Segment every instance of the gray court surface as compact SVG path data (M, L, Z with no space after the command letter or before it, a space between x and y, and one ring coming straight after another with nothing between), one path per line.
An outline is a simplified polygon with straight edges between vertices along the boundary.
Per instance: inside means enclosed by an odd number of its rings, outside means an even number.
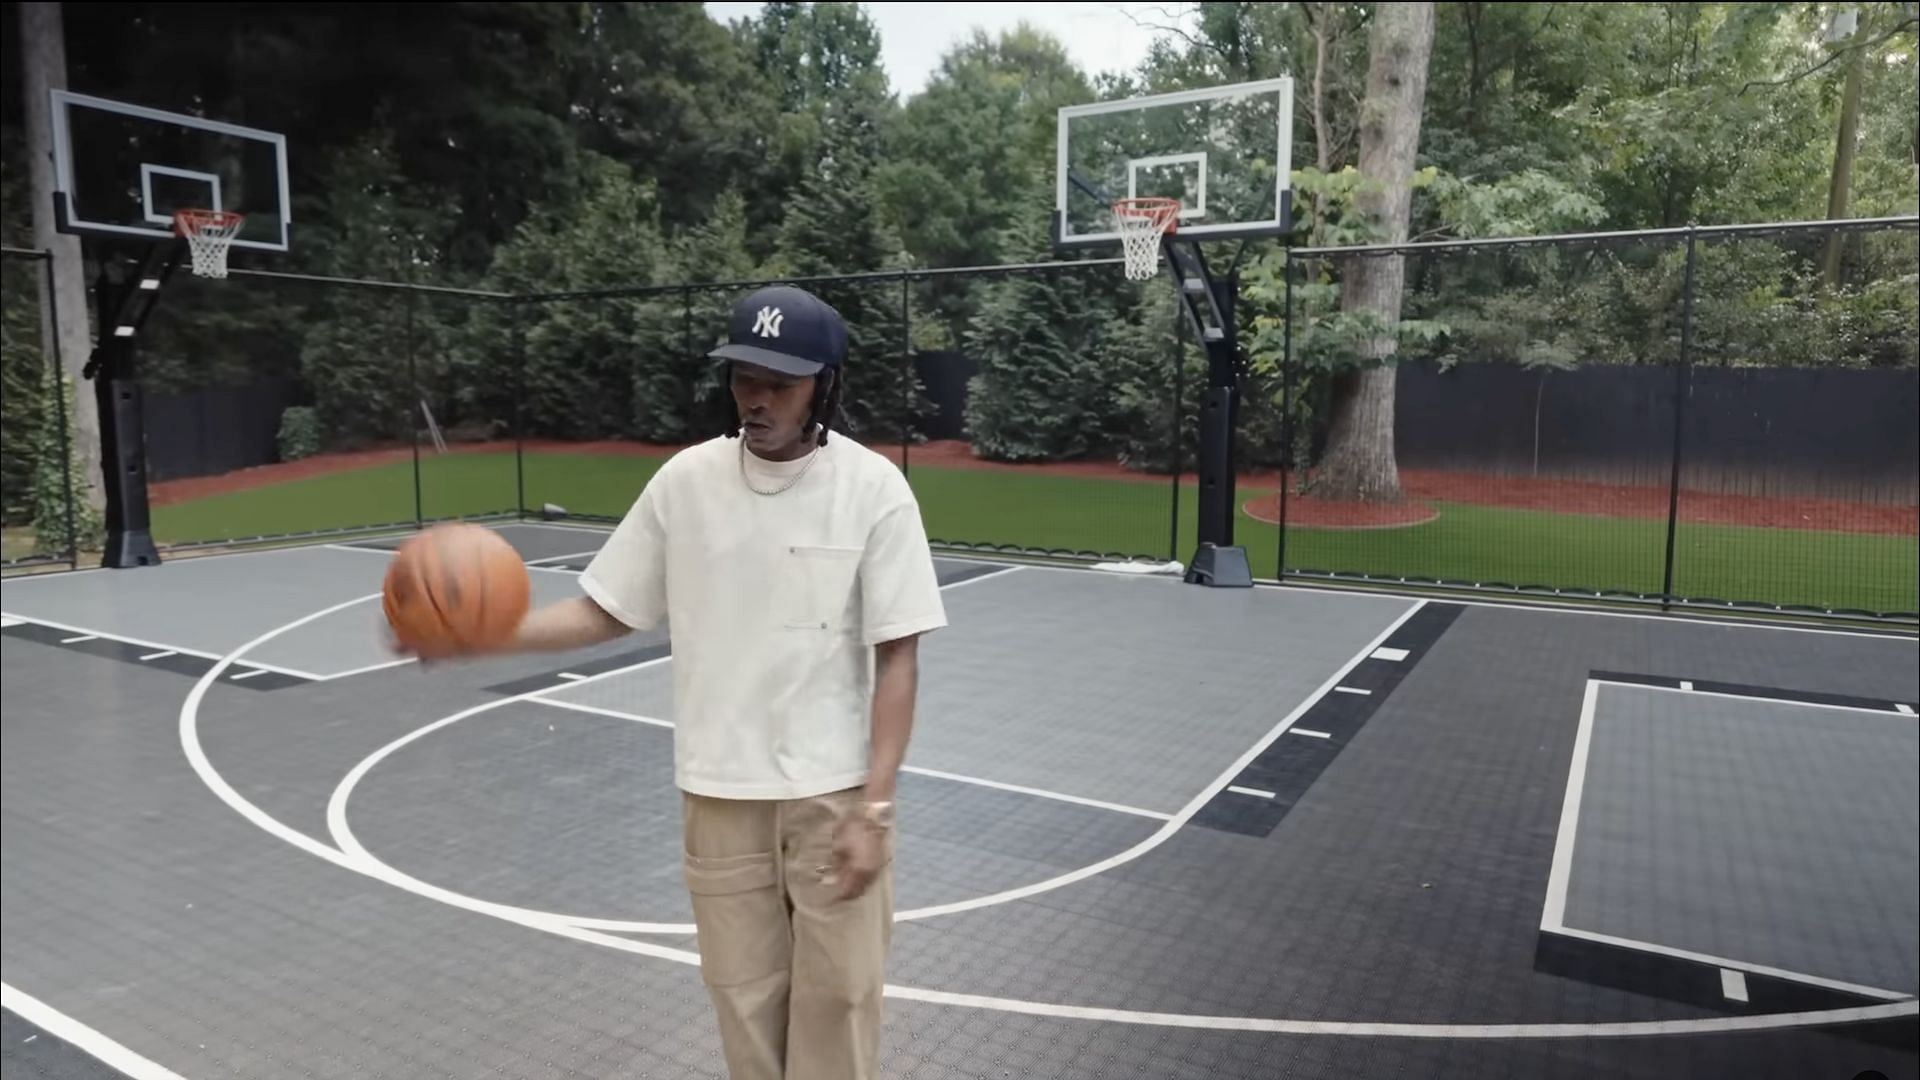
M526 702L475 716L411 744L385 761L355 791L349 807L357 838L374 854L412 876L482 899L576 916L648 922L691 922L680 874L680 802L672 784L672 736L666 729ZM911 773L901 779L897 902L909 908L996 892L1087 865L1141 841L1159 825L1157 821Z
M74 629L219 656L276 627L354 598L379 592L388 557L382 551L313 547L170 561L135 574L94 571L11 579L0 586L0 605L10 616L64 625ZM282 636L249 654L251 661L313 678L327 678L395 660L384 644L379 604L375 600L319 619ZM535 601L543 602L578 593L576 584L564 573L534 572Z
M607 530L580 526L548 524L506 524L494 527L494 531L509 542L524 559L533 562L559 562L569 558L589 556L598 550L607 537ZM406 541L411 534L356 541L351 546L383 550L393 550Z
M1920 991L1920 846L1920 729L1909 715L1599 684L1564 918L1569 927L1901 993Z
M1586 685L1598 670L1914 702L1920 691L1915 641L1471 606L1403 659L1365 659L1372 642L1419 600L1304 590L1211 591L1162 580L940 559L952 626L927 639L912 768L900 781L899 909L937 908L895 925L884 1039L886 1077L1854 1077L1920 1077L1912 997L1860 1014L1714 1000L1540 963L1541 923ZM664 634L636 635L576 654L388 667L258 692L222 680L186 709L198 671L9 628L0 638L0 958L6 984L89 1031L76 1046L18 1010L3 1017L5 1076L99 1080L93 1050L106 1040L184 1077L720 1077L719 1042L688 934L619 929L617 924L685 922L669 729L670 703L647 697L670 667ZM1877 882L1920 844L1911 798L1868 797L1914 729L1856 748L1835 728L1818 746L1749 701L1718 712L1679 694L1637 734L1594 744L1589 792L1636 783L1670 820L1698 819L1693 837L1622 849L1599 873L1653 876L1595 918L1648 910L1647 891L1706 889L1724 878L1774 883L1717 910L1714 947L1753 951L1837 900L1804 880L1817 871ZM312 548L5 584L7 613L222 652L288 621L377 589L381 553ZM1260 799L1218 790L1246 754L1284 766L1297 751L1318 769L1271 830L1251 835L1184 816L1195 797ZM1907 901L1846 898L1824 952L1911 976L1915 914ZM464 712L373 764L343 804L354 838L392 871L357 862L337 849L327 810L346 775L395 741ZM1715 769L1792 789L1842 809L1813 821L1762 805ZM595 937L516 923L473 909L484 902L615 923ZM528 524L503 530L528 558L576 557L581 531ZM292 633L268 644L317 674L351 672L359 659ZM1620 883L1575 881L1569 924ZM1704 932L1689 909L1660 908L1683 936ZM539 572L544 596L578 587L568 572ZM1337 737L1277 730L1294 713ZM1660 742L1660 730L1683 724L1699 741ZM1820 759L1788 778L1781 753ZM364 631L377 604L341 613ZM414 892L394 872L448 893Z
M1177 811L1411 605L1407 600L1298 592L1198 590L1167 580L1117 578L1084 572L1021 568L952 587L945 597L950 624L922 643L922 679L913 745L915 765L1166 813ZM672 672L659 666L560 692L554 698L667 720L672 719Z

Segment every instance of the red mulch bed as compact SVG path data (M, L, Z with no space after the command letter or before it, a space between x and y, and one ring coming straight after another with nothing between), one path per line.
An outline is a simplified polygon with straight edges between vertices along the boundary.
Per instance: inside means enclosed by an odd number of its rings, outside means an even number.
M1407 527L1427 523L1438 517L1440 512L1419 500L1396 503L1374 503L1331 501L1292 493L1288 498L1287 519L1290 525L1316 528L1365 530ZM1279 524L1279 497L1277 493L1267 493L1243 503L1243 510L1253 519L1269 524Z
M1630 486L1553 478L1507 477L1476 473L1402 469L1400 476L1407 503L1355 504L1289 496L1289 522L1331 528L1404 527L1433 519L1432 502L1456 502L1470 505L1629 518L1665 519L1669 505L1666 486ZM1681 491L1680 519L1687 522L1912 536L1920 535L1920 509L1914 506ZM160 482L151 485L150 500L158 506L409 459L413 449L402 446L324 455L212 476ZM1113 460L1017 465L981 460L963 441L947 440L916 445L907 450L908 464L1165 484L1167 477L1132 470ZM526 451L658 458L672 455L679 447L617 440L578 442L528 440ZM1257 520L1277 521L1276 473L1242 473L1239 484L1261 493L1244 507ZM454 453L513 453L512 442L452 445ZM902 448L893 443L873 448L898 463Z

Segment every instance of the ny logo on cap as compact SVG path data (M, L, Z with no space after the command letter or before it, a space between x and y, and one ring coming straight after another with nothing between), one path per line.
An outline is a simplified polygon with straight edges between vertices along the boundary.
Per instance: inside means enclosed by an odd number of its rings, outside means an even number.
M783 314L779 308L769 307L763 307L758 311L752 332L757 335L768 338L779 338Z

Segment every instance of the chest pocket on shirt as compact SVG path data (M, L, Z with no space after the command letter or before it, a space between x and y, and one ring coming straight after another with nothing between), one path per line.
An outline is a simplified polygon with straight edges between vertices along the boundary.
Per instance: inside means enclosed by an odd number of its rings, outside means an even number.
M787 629L822 631L840 629L853 594L863 549L856 547L803 545L788 547L781 591L782 603L776 613Z

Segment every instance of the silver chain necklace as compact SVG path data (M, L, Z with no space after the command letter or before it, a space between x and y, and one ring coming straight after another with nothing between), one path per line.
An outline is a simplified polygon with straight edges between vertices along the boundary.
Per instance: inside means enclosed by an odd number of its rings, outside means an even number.
M816 446L809 454L801 469L783 484L772 490L764 490L754 486L753 482L746 469L747 446L743 435L740 442L740 452L739 465L742 478L749 490L761 496L776 496L792 488L806 475L819 455L820 447Z

